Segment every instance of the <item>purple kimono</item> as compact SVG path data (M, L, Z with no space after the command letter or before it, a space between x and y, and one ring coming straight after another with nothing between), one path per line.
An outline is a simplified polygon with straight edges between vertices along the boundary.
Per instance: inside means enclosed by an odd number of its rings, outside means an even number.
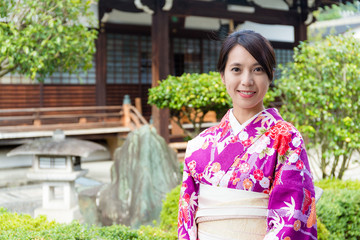
M234 126L230 125L231 110L228 111L219 124L204 131L188 143L185 158L183 180L180 196L178 222L178 233L179 239L197 240L197 228L194 218L197 208L199 187L200 183L216 186L264 193L269 194L269 199L267 219L267 233L265 239L274 240L317 240L317 231L314 186L303 139L299 132L289 123L283 120L275 108L262 111L247 124L238 133L234 132Z

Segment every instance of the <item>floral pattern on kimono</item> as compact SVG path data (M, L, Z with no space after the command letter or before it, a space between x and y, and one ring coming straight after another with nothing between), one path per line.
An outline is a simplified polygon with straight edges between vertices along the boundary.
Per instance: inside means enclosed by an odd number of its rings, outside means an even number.
M276 109L272 108L263 111L252 120L238 134L234 133L229 121L230 109L219 124L204 131L188 143L185 157L183 177L179 203L178 226L178 233L179 239L197 240L197 226L195 219L198 203L199 183L222 187L264 193L269 194L269 198L267 222L267 233L264 240L317 240L317 233L314 186L303 139L299 132L289 123L284 121Z

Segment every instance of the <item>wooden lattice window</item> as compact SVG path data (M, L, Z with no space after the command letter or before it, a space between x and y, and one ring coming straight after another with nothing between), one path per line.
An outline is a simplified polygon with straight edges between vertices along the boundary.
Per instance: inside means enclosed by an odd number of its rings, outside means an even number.
M109 33L107 36L107 83L114 84L151 84L151 40L149 36L130 35Z
M217 71L217 66L218 58L221 47L221 41L209 40L206 39L202 41L203 43L203 72L206 73L210 72L211 71Z
M276 57L277 64L280 64L284 65L289 62L292 62L293 60L293 53L294 53L292 49L274 49ZM277 68L275 72L275 79L278 79L281 75L281 73L279 69Z

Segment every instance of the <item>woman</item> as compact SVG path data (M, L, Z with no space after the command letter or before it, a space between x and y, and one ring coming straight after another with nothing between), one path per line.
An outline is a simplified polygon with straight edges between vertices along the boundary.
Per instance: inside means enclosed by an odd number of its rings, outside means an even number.
M235 239L298 240L317 239L314 187L303 139L298 131L289 123L284 121L276 109L264 109L263 99L273 78L275 63L275 55L271 44L259 34L248 30L231 33L224 41L218 63L219 72L233 103L233 108L228 111L219 124L204 131L188 143L185 159L183 181L180 195L178 225L179 239L203 240L218 239Z

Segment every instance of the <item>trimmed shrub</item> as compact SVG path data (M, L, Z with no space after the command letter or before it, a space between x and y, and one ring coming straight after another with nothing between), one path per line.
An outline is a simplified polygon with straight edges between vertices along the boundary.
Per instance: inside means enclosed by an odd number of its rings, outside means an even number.
M177 226L178 208L179 210L178 203L179 201L181 184L176 187L169 193L166 195L166 199L163 202L163 206L162 210L160 214L161 221L160 224L160 228L166 231L174 232L177 233Z
M324 179L315 184L325 190L321 198L317 204L317 211L318 219L324 224L330 235L326 236L327 234L322 227L318 225L319 239L341 240L346 239L360 239L360 180L351 181L353 180L342 181L337 179L332 180L330 179Z
M345 180L347 181L336 179L323 179L321 180L316 182L315 185L323 189L323 190L332 189L339 189L356 190L360 190L360 181L358 180Z
M0 207L0 240L27 240L40 239L63 240L87 240L91 239L106 240L136 240L176 240L178 236L174 233L164 231L158 227L145 226L141 226L139 230L129 229L131 228L121 225L116 225L105 227L89 226L80 224L79 222L75 221L69 224L62 224L52 221L50 222L46 220L46 217L42 216L33 219L30 215L24 214L11 213Z
M318 240L328 240L330 236L330 232L328 231L326 227L317 216L317 226Z

